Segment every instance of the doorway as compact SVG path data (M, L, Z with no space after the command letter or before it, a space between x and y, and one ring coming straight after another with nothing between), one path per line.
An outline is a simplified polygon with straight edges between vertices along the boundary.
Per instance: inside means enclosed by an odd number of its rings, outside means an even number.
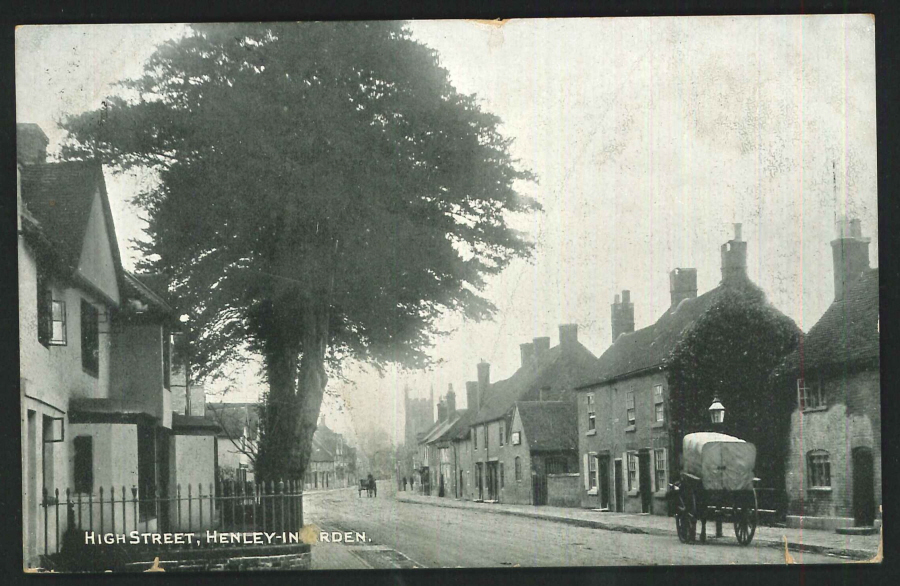
M499 486L498 463L497 461L492 461L487 464L488 499L496 501L499 500Z
M476 463L476 492L477 500L482 501L484 500L484 482L483 463L479 462L480 463Z
M26 482L27 508L25 512L27 549L25 556L26 564L37 555L37 545L38 519L39 515L37 495L37 432L36 428L37 420L36 410L27 410L27 431L26 460L25 470L27 475Z
M624 512L623 467L621 458L614 461L614 479L615 501L615 508L616 512Z
M599 483L600 505L600 509L610 510L610 494L609 461L610 459L608 455L599 456L598 463Z
M651 501L651 483L650 454L648 450L641 450L638 455L639 477L639 489L641 500L641 513L650 513Z
M872 449L865 447L859 447L852 450L853 470L853 505L855 526L873 526L875 518L874 472Z

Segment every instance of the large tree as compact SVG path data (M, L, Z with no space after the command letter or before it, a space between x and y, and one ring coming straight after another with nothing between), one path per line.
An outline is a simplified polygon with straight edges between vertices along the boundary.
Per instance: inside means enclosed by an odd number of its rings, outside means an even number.
M401 23L345 23L194 25L186 37L161 45L147 63L142 77L123 82L123 91L98 110L65 120L67 158L97 157L117 171L136 169L159 178L155 187L137 196L149 222L143 269L166 272L172 279L171 295L189 312L197 340L192 354L201 377L250 352L263 358L269 388L257 464L262 478L303 475L326 383L326 365L351 357L378 365L394 361L417 367L426 363L439 316L456 311L476 320L489 317L496 308L481 294L487 277L501 271L513 258L530 256L534 245L510 225L511 215L539 210L537 201L520 193L521 184L535 179L509 155L510 140L500 135L498 117L481 110L474 96L458 94L432 50L415 41Z

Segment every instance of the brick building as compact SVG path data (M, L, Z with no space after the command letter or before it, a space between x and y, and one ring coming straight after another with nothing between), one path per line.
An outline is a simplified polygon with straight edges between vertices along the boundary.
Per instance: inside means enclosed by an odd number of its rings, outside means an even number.
M490 365L484 362L478 364L478 381L467 384L468 406L478 406L472 421L464 458L469 466L464 475L466 479L465 498L472 500L525 504L546 504L547 473L557 470L577 471L577 456L574 449L553 450L553 461L549 468L545 465L547 453L526 444L512 445L512 429L517 403L528 402L552 403L544 416L536 416L532 421L556 421L566 413L574 417L575 411L559 410L557 402L575 402L574 387L597 367L597 357L578 341L576 324L559 325L559 344L551 349L549 337L540 337L520 346L521 366L511 377L495 383L490 383ZM513 482L517 468L517 457L522 480ZM529 415L543 408L539 405L529 405ZM526 426L520 419L521 431L530 431ZM541 430L534 427L533 434L541 434Z
M797 351L788 356L774 378L781 391L796 396L793 409L785 486L788 500L788 523L793 526L828 528L880 525L882 492L879 332L879 271L869 267L869 238L862 237L860 222L839 221L837 238L832 242L835 284L835 301L804 337Z
M635 513L668 514L667 487L678 469L683 434L698 430L685 421L673 421L672 404L681 398L673 396L670 363L673 353L689 335L711 336L725 329L715 310L725 304L741 303L743 299L765 299L762 293L746 276L746 242L742 241L738 223L734 239L722 246L722 282L715 288L697 297L697 270L680 268L670 272L670 307L653 325L634 331L633 307L629 290L616 296L611 311L614 343L601 356L591 380L578 388L577 427L582 477L581 505L586 508ZM746 330L730 331L730 339L716 343L729 348L729 358L720 364L706 365L724 385L737 387L734 373L744 359L741 344L751 344L765 333L749 329L757 324L750 320ZM760 424L745 414L730 412L728 432L751 441L760 441L761 458L768 457L763 434L752 431ZM699 394L705 394L702 417L713 398L713 389L698 389ZM796 325L767 304L765 308L796 331ZM756 389L744 390L744 394L756 394ZM766 401L760 394L755 400ZM767 378L769 369L761 375Z

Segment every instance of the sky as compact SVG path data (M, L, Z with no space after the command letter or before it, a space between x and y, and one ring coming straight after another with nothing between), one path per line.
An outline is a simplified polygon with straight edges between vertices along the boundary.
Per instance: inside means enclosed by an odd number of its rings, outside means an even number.
M543 335L558 343L558 324L577 323L579 340L598 357L611 344L610 307L614 294L630 289L637 329L652 324L669 306L668 272L675 267L697 267L700 294L716 286L721 278L719 247L733 236L733 223L741 223L748 246L748 272L774 305L807 332L834 299L831 251L835 220L844 214L861 219L864 235L871 237L870 258L877 267L877 215L874 21L863 15L759 17L700 17L512 20L502 26L466 21L419 21L408 24L415 37L437 51L456 88L502 119L501 133L514 139L511 153L540 179L522 189L542 202L543 212L518 221L537 243L534 259L516 262L490 282L484 294L499 307L494 320L475 324L453 316L440 325L453 333L436 341L432 354L438 365L423 373L390 368L382 377L362 365L348 364L344 381L332 380L322 417L329 425L353 436L355 430L380 426L397 438L403 438L403 388L409 386L411 396L427 397L433 387L436 402L452 383L459 407L465 407L465 381L475 379L475 364L482 359L491 363L491 380L507 378L519 365L519 344ZM64 136L56 121L99 106L118 80L137 75L157 44L185 33L183 25L91 25L17 28L17 120L39 124L51 140L51 152ZM105 175L125 265L134 266L128 239L141 237L140 213L127 202L145 177ZM233 373L236 389L214 400L253 400L260 387L254 368Z

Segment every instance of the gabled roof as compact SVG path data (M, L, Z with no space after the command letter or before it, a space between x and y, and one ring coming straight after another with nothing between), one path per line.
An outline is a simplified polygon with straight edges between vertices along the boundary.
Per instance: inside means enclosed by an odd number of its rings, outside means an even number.
M452 419L438 420L429 430L420 442L427 444L436 441L451 428L456 421L456 417Z
M526 401L515 403L529 447L533 451L550 451L573 450L578 448L577 427L577 419L576 403L569 401Z
M98 160L35 164L23 166L21 175L23 203L40 224L45 234L57 246L57 251L71 268L77 267L90 216L94 195L99 190L106 227L116 272L121 278L121 262L116 234L101 165Z
M654 324L633 332L620 335L616 340L601 356L594 371L581 383L580 388L586 387L621 378L663 365L676 346L703 314L715 305L728 289L745 291L749 294L762 295L762 291L748 280L739 287L721 285L695 298L685 299L675 307L667 310Z
M312 446L311 461L316 462L333 462L335 459L333 454L328 450L317 440L313 438Z
M152 275L137 274L127 271L123 271L124 275L123 282L124 286L123 291L126 295L134 297L149 305L158 311L167 314L173 314L173 308L165 301L167 300L148 285L147 281L152 279Z
M555 391L566 386L571 389L597 367L597 357L579 342L575 342L570 349L564 350L562 346L558 345L546 351L539 361L519 368L513 375L504 380L491 384L486 393L482 407L473 418L472 424L477 424L498 419L506 415L517 401L535 400L539 398L541 389L550 388Z
M431 443L439 441L450 441L456 439L462 439L468 436L468 432L470 423L469 409L460 409L455 411L453 417L449 418L436 428L435 433L424 443Z
M880 341L879 328L879 270L875 268L866 271L847 288L844 299L833 302L820 319L801 340L798 348L785 359L778 371L795 373L801 370L809 371L824 367L879 360Z

